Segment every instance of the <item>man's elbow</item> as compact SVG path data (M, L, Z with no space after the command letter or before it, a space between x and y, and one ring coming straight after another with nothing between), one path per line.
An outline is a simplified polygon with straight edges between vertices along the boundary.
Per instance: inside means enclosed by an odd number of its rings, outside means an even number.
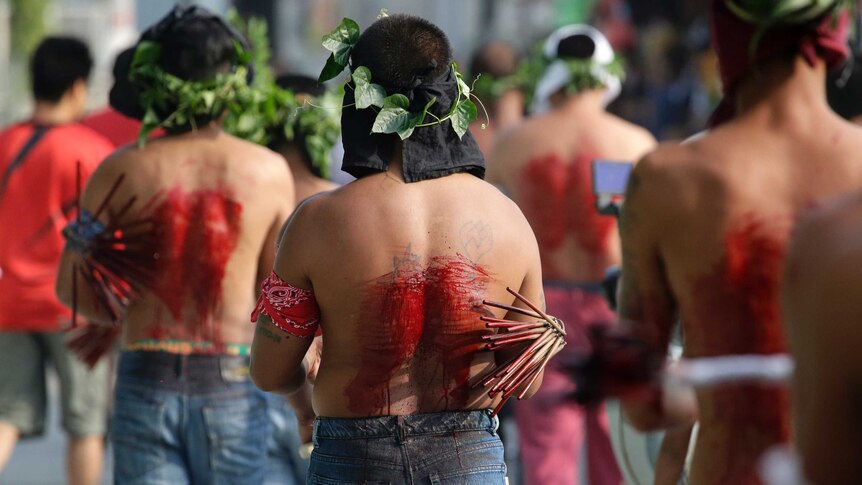
M255 365L253 359L250 368L250 376L254 384L262 391L270 393L277 393L287 395L292 394L300 389L304 382L305 377L303 373L295 371L288 376L274 373L268 370Z

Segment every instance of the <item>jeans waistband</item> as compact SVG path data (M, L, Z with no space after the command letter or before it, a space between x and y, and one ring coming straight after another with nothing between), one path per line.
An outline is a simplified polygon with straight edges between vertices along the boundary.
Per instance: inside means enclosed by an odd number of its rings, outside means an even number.
M314 438L326 438L343 439L421 435L426 434L440 434L458 431L486 431L495 433L499 425L499 418L490 416L490 410L474 410L472 411L452 411L404 416L384 416L364 418L338 418L318 417L314 424Z
M122 351L120 357L118 368L118 376L143 381L153 381L161 387L171 387L185 385L200 387L218 387L226 384L249 381L249 358L244 356L193 354L189 355L142 351Z

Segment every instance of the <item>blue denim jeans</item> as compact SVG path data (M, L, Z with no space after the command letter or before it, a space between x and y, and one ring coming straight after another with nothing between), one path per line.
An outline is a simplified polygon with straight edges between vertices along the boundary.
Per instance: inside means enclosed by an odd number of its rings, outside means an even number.
M282 396L274 394L267 394L269 406L269 416L271 431L268 446L268 470L265 485L298 485L305 484L309 460L301 458L299 449L302 444L299 434L297 418L293 409Z
M242 357L198 355L180 355L158 352L122 352L119 364L115 396L115 406L110 435L114 451L114 483L124 485L147 484L259 484L263 482L267 467L267 442L269 431L266 396L254 386L248 375L248 359Z
M501 485L505 483L506 469L502 444L497 434L498 420L484 410L448 412L408 416L389 416L355 419L318 418L314 426L314 450L311 457L308 485L400 484L463 485Z

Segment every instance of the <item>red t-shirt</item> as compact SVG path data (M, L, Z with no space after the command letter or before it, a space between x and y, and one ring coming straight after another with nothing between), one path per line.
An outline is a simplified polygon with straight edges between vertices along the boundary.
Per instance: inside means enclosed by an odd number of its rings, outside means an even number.
M0 132L0 330L55 331L70 317L70 311L60 303L55 294L55 285L60 257L65 243L61 231L74 215L76 184L77 162L81 163L82 187L95 168L114 148L109 141L94 131L77 123L51 126L16 168L9 168L21 149L34 133L36 127L31 123L18 123Z
M81 121L81 124L90 128L102 135L119 148L124 145L138 141L137 140L142 123L137 120L123 115L112 108L109 107L88 116Z

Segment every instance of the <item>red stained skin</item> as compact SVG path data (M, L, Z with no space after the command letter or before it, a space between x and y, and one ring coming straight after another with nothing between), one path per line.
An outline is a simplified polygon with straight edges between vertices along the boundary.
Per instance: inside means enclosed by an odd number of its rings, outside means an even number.
M560 156L553 154L532 159L524 169L524 198L523 209L535 232L542 252L559 249L567 235L571 234L582 249L590 253L607 253L609 239L616 226L615 218L599 214L596 210L597 199L592 190L591 164L595 157L585 152L578 155L569 163L565 163Z
M151 337L156 339L179 338L216 343L216 348L222 341L219 328L213 318L222 299L222 284L227 263L236 247L240 232L242 206L234 200L222 189L186 192L177 187L166 194L155 207L152 213L158 229L161 245L156 269L160 277L153 292L164 305L174 323L169 326L160 317L151 330ZM183 326L179 329L175 327L177 321Z
M785 255L785 233L774 229L767 230L763 222L750 217L741 226L728 232L724 241L725 255L711 273L697 280L693 287L694 314L690 317L698 324L697 332L687 332L687 345L695 356L711 356L732 354L771 354L787 352L787 346L782 326L779 289ZM705 444L711 460L719 460L725 471L718 483L760 483L757 478L757 459L769 446L790 441L790 404L789 391L775 387L739 384L723 386L713 392L703 394L709 398L704 404L701 420L716 429L714 436L723 436L722 442Z
M469 395L470 366L476 353L482 349L481 336L485 329L478 317L485 312L481 307L482 295L491 277L482 267L472 263L462 256L432 258L427 267L422 267L417 256L408 249L404 255L395 258L395 270L369 283L363 306L362 322L375 324L375 328L364 331L360 334L361 362L359 372L345 388L344 394L350 411L363 415L390 415L394 401L415 394L419 409L428 410L458 409L466 406ZM394 376L406 377L406 383L392 384Z

